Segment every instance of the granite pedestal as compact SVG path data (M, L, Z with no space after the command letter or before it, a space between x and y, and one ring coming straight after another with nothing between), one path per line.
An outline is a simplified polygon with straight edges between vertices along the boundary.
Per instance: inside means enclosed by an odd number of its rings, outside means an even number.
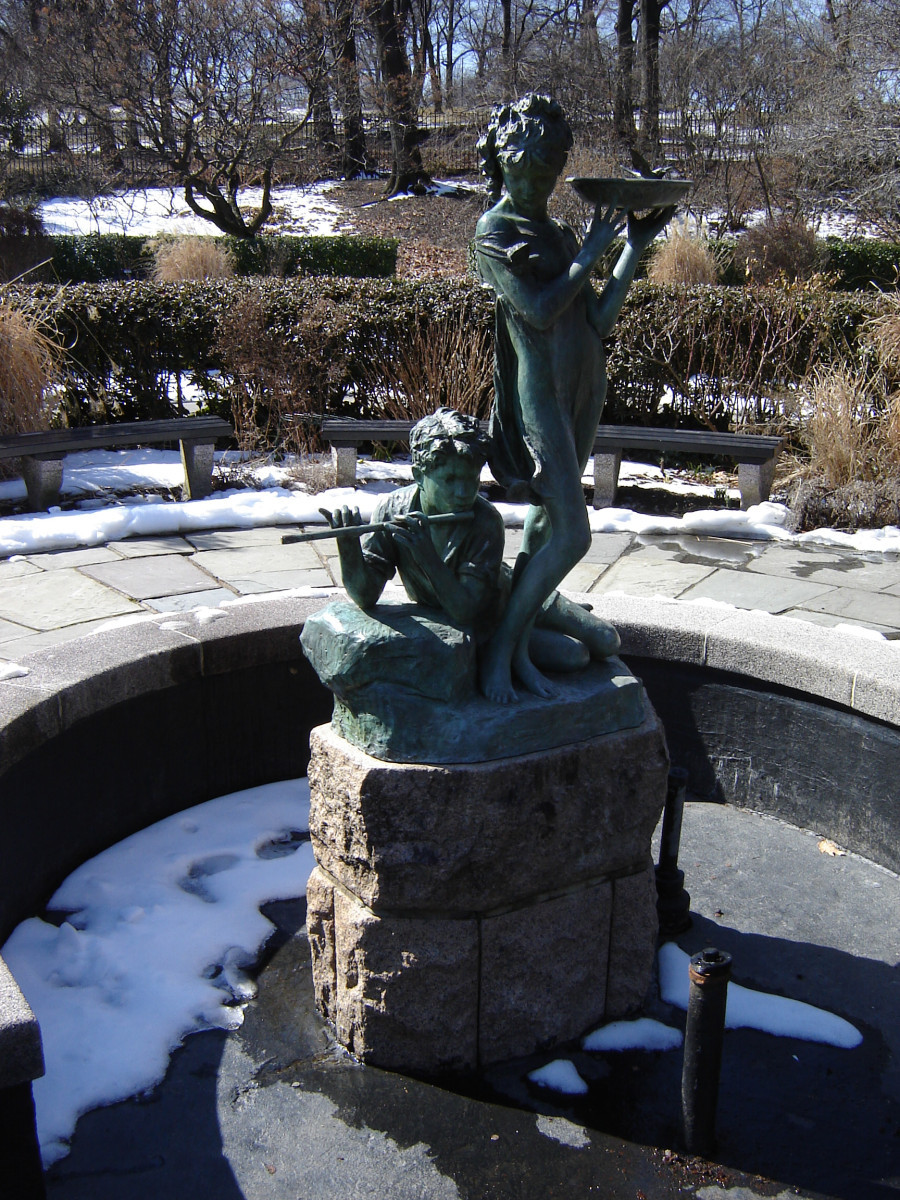
M662 729L648 704L641 724L539 751L486 761L445 764L392 763L376 759L324 725L312 732L310 830L317 863L308 886L308 925L317 1003L343 1045L364 1062L405 1071L469 1070L530 1053L577 1036L598 1023L638 1011L650 982L657 930L654 877L648 847L665 798L668 762ZM544 701L545 722L554 723L554 702Z

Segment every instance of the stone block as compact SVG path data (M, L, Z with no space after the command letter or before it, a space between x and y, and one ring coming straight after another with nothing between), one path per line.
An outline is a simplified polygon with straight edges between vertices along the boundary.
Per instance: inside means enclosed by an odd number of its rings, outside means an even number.
M484 919L481 924L481 980L479 1014L479 1055L481 1066L530 1053L577 1036L604 1018L612 884L606 882L514 911Z
M402 910L411 908L463 915L507 907L601 878L642 869L665 796L669 760L661 727L648 704L648 715L639 729L621 731L544 752L488 762L446 766L383 763L350 745L326 725L312 730L309 774L311 789L310 831L318 863L369 907Z
M642 1009L654 967L658 921L656 905L657 896L653 866L649 863L643 872L615 879L612 885L612 908L605 1013L605 1020L610 1021L633 1015Z
M317 1007L324 1018L334 1023L336 1015L336 973L334 919L334 886L317 866L311 873L307 885L307 934L311 952L313 982Z
M334 1023L337 1039L363 1062L406 1071L472 1070L477 1063L478 929L476 920L449 920L377 915L338 887L334 891L334 939L336 976ZM316 893L316 902L321 910L322 898Z

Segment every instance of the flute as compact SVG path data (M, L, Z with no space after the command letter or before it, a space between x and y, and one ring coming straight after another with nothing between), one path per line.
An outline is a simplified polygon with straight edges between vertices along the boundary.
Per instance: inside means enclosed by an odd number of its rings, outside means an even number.
M387 529L395 520L356 525L335 527L304 533L282 535L281 543L286 544L327 539L332 537L351 536L359 537L368 533ZM427 523L440 524L458 522L471 522L474 518L474 509L459 513L436 514L432 516L422 515ZM327 511L321 508L322 515L328 516ZM405 516L410 514L399 514L399 516Z

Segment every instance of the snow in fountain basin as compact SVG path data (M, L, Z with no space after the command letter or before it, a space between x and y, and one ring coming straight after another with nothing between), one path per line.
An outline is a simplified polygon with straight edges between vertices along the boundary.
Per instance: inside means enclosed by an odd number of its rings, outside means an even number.
M53 896L48 909L68 916L59 926L32 917L13 932L1 952L40 1022L48 1073L34 1085L40 1141L48 1165L65 1155L79 1115L155 1087L164 1077L170 1054L189 1032L211 1027L234 1028L242 1023L241 1003L253 996L253 986L244 974L274 928L258 909L267 901L302 896L314 861L309 843L298 839L308 830L308 781L296 780L243 791L187 809L136 834L79 867ZM859 1044L860 1036L851 1024L811 1005L730 985L729 1024L848 1047ZM613 1023L585 1037L583 1049L595 1052L675 1049L681 1044L680 1030L643 1018ZM671 943L661 948L660 967L663 1000L678 1007L686 1006L688 957ZM571 1095L582 1094L587 1087L570 1060L558 1059L528 1076L537 1085Z
M163 1079L171 1053L188 1033L203 1028L234 1028L243 1022L241 1003L253 996L253 986L244 973L274 929L258 908L267 901L303 896L313 861L310 845L296 836L308 832L309 797L306 779L263 786L220 798L176 814L115 845L77 869L53 896L48 910L70 914L59 927L33 917L17 927L1 951L41 1026L47 1073L34 1083L38 1133L47 1165L65 1155L79 1115L152 1088Z

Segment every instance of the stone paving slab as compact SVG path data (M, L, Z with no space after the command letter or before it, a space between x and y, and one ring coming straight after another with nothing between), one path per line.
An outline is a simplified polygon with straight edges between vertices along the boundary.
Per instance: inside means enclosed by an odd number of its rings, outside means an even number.
M582 561L571 570L560 585L563 589L580 592L589 592L597 581L603 569L603 562L594 562Z
M746 566L750 571L806 580L814 583L841 588L845 587L876 592L894 585L900 586L900 569L896 563L868 560L862 557L830 556L824 551L821 557L808 551L790 551L786 548L773 548L772 552L764 555Z
M746 571L717 570L681 594L682 599L709 599L731 604L739 608L775 613L799 606L826 593L829 588L804 581L751 573Z
M660 559L676 559L683 562L721 566L742 567L750 563L765 553L765 543L753 541L694 535L666 535L653 537L643 535L637 537L629 557L640 555Z
M33 632L33 631L23 625L0 619L0 644L7 642L15 638L25 636Z
M67 567L75 568L115 561L120 561L120 555L105 545L80 549L55 551L26 556L28 563L43 570L57 570Z
M261 572L291 572L321 569L321 560L310 544L292 544L284 546L279 543L227 549L197 551L191 561L219 579L229 581L249 578Z
M336 585L327 571L323 568L312 570L278 571L260 572L244 579L238 578L229 578L227 583L242 595L257 594L275 591L291 590L308 587L330 588Z
M234 600L235 592L225 588L214 588L204 592L194 592L158 597L147 598L144 602L144 607L157 612L182 612L191 610L200 606L215 607L227 600Z
M46 630L75 625L100 618L107 618L140 611L139 605L73 568L64 568L57 571L43 572L28 579L27 588L16 582L0 584L0 618L10 620L36 630Z
M187 540L178 536L168 537L138 538L130 539L109 543L109 549L113 550L119 555L126 558L131 558L147 556L159 556L167 554L194 554L194 548Z
M613 591L636 592L642 595L656 595L678 597L687 589L703 580L714 571L713 567L680 562L663 556L647 556L640 554L627 554L605 570L591 590L595 594Z
M22 557L17 556L0 562L0 583L27 575L38 573L40 568L29 562Z
M185 539L198 551L217 550L228 550L262 546L281 546L282 536L287 532L295 532L294 527L273 526L246 529L230 530L212 530L186 534Z
M43 651L73 640L93 634L110 628L111 621L118 623L119 617L107 617L61 627L49 628L40 632L28 630L23 636L0 644L0 658L7 660L14 660L31 653Z
M136 600L193 592L208 591L215 586L215 580L196 566L194 558L188 559L178 555L159 556L127 559L83 568L82 573Z
M875 622L894 625L900 623L900 597L864 591L856 588L843 587L833 589L821 596L804 601L797 606L866 622Z

